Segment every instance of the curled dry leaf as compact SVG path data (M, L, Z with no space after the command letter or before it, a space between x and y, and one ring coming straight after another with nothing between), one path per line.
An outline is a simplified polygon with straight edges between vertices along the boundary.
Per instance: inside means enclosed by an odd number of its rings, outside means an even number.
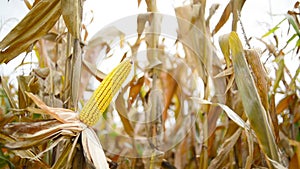
M36 96L31 93L26 92L27 95L33 100L35 104L54 118L59 121L63 123L79 122L78 115L78 114L73 111L69 109L59 108L50 107L48 106L41 100Z
M89 128L84 129L81 134L83 150L84 150L85 156L96 168L97 169L109 169L108 163L107 163L105 154L99 141L98 137L94 131L94 130L88 127Z
M128 103L130 105L127 107L131 107L131 103L132 105L133 103L136 99L136 98L138 95L144 83L144 76L143 76L136 81L137 82L133 81L131 82L130 87Z
M215 27L212 33L212 34L216 34L228 20L231 13L233 14L232 29L232 31L236 31L237 29L237 22L239 18L239 14L242 9L243 6L246 0L230 0L230 2L229 2L224 10L222 15L219 21Z
M211 162L208 168L209 169L220 168L223 162L228 159L228 155L232 150L241 134L242 129L238 129L232 136L225 140L225 141L221 146L217 156Z

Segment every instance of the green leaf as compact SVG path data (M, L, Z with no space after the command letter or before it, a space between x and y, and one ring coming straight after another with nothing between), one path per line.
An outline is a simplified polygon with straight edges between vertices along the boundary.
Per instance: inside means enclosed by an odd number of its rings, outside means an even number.
M286 15L286 17L291 25L292 25L295 31L300 38L300 32L298 27L296 23L294 18L290 15Z
M3 154L2 150L1 150L0 150L0 164L0 168L2 168L7 164L8 165L10 169L15 169L15 167L13 163L9 161L9 159ZM1 145L0 148L0 149L1 149L3 148L2 147Z
M257 137L258 142L261 148L267 157L269 157L273 160L279 162L278 148L275 142L274 134L270 125L271 122L268 120L267 113L262 104L254 81L251 73L249 69L249 66L246 60L244 50L241 42L236 32L231 32L228 37L228 41L230 48L232 56L232 60L234 68L235 78L238 89L239 94L242 100L242 103L246 114L249 120L251 127L254 131ZM274 168L274 166L269 160L268 163L269 167Z
M282 22L286 20L286 18L285 18L281 21L274 27L262 36L262 38L269 36L269 35L274 33L278 28L279 30L279 26L280 26Z

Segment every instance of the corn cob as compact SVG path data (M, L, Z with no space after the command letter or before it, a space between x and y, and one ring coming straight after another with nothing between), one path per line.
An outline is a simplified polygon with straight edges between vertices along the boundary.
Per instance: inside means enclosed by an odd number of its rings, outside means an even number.
M79 119L84 123L89 126L91 126L95 125L103 113L107 108L112 100L114 96L118 92L131 70L131 62L128 60L126 60L122 62L109 73L104 79L99 86L94 92L92 96L84 106L81 111L79 115Z

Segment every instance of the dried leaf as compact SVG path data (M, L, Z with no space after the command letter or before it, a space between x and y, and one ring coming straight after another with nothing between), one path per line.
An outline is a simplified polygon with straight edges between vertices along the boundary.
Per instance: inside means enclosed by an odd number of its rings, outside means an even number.
M217 103L213 103L209 101L193 97L190 98L195 101L196 101L200 104L204 104L215 105L220 106L226 113L228 117L232 120L239 126L245 129L250 130L250 128L248 124L244 122L244 120L232 110L227 106L223 104Z
M123 98L123 94L125 93L120 93L117 98L115 102L117 113L118 111L119 116L124 127L125 132L131 137L134 137L134 131L133 126L132 126L130 121L129 120L127 113L128 112L125 106L125 100Z
M96 65L93 63L91 63L85 60L85 59L81 60L83 61L83 65L85 69L86 68L88 72L92 74L97 80L98 78L98 81L101 81L102 78L103 80L106 76L106 74L101 71L97 69Z
M78 122L79 122L78 115L78 114L71 110L62 108L55 108L47 106L45 103L36 96L31 93L26 92L26 93L34 102L37 106L38 106L48 114L52 116L54 118L63 123Z
M231 88L232 90L232 88L235 78L234 74L231 76L230 76L229 80L228 80L225 93L227 93Z
M166 120L168 116L168 114L167 110L168 110L170 105L172 101L173 96L175 93L177 87L177 83L175 79L173 79L171 75L166 72L161 72L160 75L160 77L162 85L164 97L165 102L162 116L163 124L164 126L164 123Z
M150 15L148 14L139 14L137 18L137 30L138 36L139 38L142 34L145 28L146 22L150 22L149 17L150 19Z
M213 15L214 15L218 8L219 8L220 4L212 4L209 10L209 15L206 20L206 25L209 26L210 24L210 20Z
M222 15L219 21L215 27L212 33L213 35L217 33L221 28L228 20L229 17L231 13L233 14L232 29L232 31L236 31L237 29L237 22L239 18L239 14L242 9L243 6L245 2L245 0L230 0L230 2L229 2L224 10Z
M25 134L33 134L41 130L53 127L54 126L60 124L60 123L54 120L49 120L51 121L47 121L31 122L21 122L9 124L8 123L5 127L5 131L9 132L7 133L12 133L16 134L20 133Z
M82 10L83 12L82 6L83 8L82 0L61 0L62 12L63 18L69 31L75 39L80 39L80 35L82 19Z
M141 0L138 0L138 8L140 6Z
M211 36L206 34L204 16L199 16L200 7L199 3L194 5L189 5L175 8L175 13L177 17L178 27L178 40L183 46L186 57L185 63L192 65L190 69L195 69L199 74L205 85L207 82L207 73L211 74L212 66L212 59L211 55L212 49L209 42L207 38ZM218 59L215 56L214 59Z
M17 140L15 141L17 142L12 142L5 144L5 147L12 149L27 149L32 147L33 146L38 145L48 140L55 138L60 135L75 136L77 131L78 133L81 129L81 127L79 123L76 124L60 124L43 130L39 130L39 131L32 134L18 133L16 133ZM73 131L75 132L70 132Z
M234 71L233 67L230 67L226 69L218 74L214 76L214 78L218 78L226 76L231 75L235 72Z
M56 95L60 94L62 91L62 78L63 78L61 73L57 71L53 70L48 71L50 72L48 76L46 78L44 82L44 84L45 90L44 88L45 93ZM26 90L29 92L31 91Z
M137 82L132 81L130 85L130 89L129 93L128 102L129 106L127 107L131 107L131 103L132 105L135 100L138 94L139 94L142 87L144 83L144 76L143 76L137 80Z
M277 169L287 169L287 168L278 162L274 160L270 159L272 158L267 157L268 159L272 164L272 166L273 166Z
M54 169L58 169L63 168L64 165L68 165L68 164L64 162L68 159L67 158L70 154L70 152L72 148L72 143L68 140L67 140L63 147L64 148L60 151L62 152L58 159L57 160L53 165L51 168Z
M28 0L24 0L24 2L28 9L31 10L32 8L32 6Z
M222 163L228 158L228 155L232 150L241 134L242 129L238 129L232 136L225 140L225 141L221 146L217 156L211 162L208 168L209 169L211 169L220 168Z
M300 162L298 156L296 152L291 159L289 165L289 169L294 169L299 168L300 164L298 163Z
M81 77L82 63L82 53L79 40L77 39L75 39L74 42L72 60L72 64L73 68L71 82L71 90L72 102L74 106L75 110L77 110L77 105L79 98L80 87L81 81L80 82Z
M252 134L247 130L245 130L245 132L247 139L248 146L249 152L249 154L246 160L245 169L250 169L253 161L254 143L254 139Z
M293 101L295 99L296 95L294 94L290 95L288 95L282 99L280 101L277 105L276 110L276 114L284 113L283 112L284 110L288 108L292 100Z
M221 17L219 21L215 27L212 33L213 35L217 33L220 29L227 21L232 11L233 5L232 7L233 3L233 0L230 0L230 1L227 5L223 12Z
M11 32L0 42L0 63L7 63L13 59L21 53L25 51L36 41L46 34L54 25L61 15L61 11L60 0L44 0L36 4L32 9L25 17L22 21L19 22L17 26L13 28Z
M95 167L97 169L109 169L108 163L107 162L106 157L103 150L100 142L97 135L96 134L91 128L85 128L87 129L83 130L81 135L82 139L82 144L85 156Z
M1 75L1 84L4 90L9 101L11 107L16 109L17 107L17 106L13 98L13 96L10 89L9 88L8 84L9 84L7 80L7 77L2 77Z

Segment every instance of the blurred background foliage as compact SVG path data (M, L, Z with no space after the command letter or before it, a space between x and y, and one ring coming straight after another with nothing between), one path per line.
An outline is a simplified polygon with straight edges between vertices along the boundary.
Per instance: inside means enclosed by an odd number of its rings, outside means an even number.
M218 3L208 7L205 0L186 1L174 9L177 23L177 37L168 37L163 34L162 23L164 16L158 13L156 0L137 1L137 6L145 2L148 10L136 16L136 37L130 37L116 27L109 27L100 31L87 40L89 35L83 17L83 0L36 0L32 3L23 0L30 11L0 43L0 62L4 64L9 63L25 52L20 65L15 65L15 69L24 68L24 72L17 77L17 85L11 84L11 76L1 76L0 103L0 168L50 168L56 165L60 158L73 158L71 168L80 168L80 159L84 159L80 145L75 147L80 151L70 153L59 146L51 147L59 138L53 137L43 138L35 144L29 142L21 148L10 149L7 145L16 141L16 133L23 135L35 133L43 129L54 127L58 122L38 109L25 92L30 92L38 96L47 106L80 111L92 93L94 84L100 84L107 73L97 68L108 60L112 61L106 63L111 71L123 58L130 58L134 64L134 72L130 81L126 83L94 128L105 151L106 156L111 168L165 168L169 169L216 168L300 168L300 134L299 130L300 110L299 49L300 43L299 2L295 2L278 23L262 36L248 37L243 25L246 20L239 20L246 0L230 0L217 23L211 27L210 20L218 9ZM226 22L231 22L231 30L227 30L228 34L215 37ZM262 49L252 48L254 42L264 44ZM286 64L290 60L294 60L294 64ZM74 143L74 138L70 136L69 141ZM218 38L218 43L212 40ZM28 69L23 67L30 65Z

